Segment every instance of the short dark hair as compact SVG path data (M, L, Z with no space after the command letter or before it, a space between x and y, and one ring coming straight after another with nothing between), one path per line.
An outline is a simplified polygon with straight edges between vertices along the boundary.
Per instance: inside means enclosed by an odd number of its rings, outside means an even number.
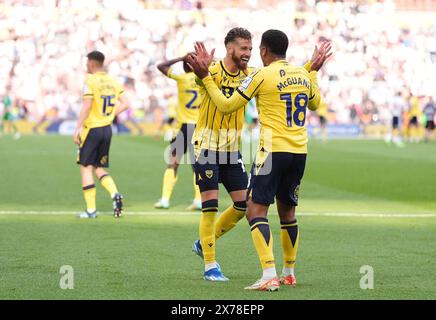
M261 40L261 45L267 47L272 53L277 55L280 56L286 56L286 52L289 44L288 38L285 33L279 30L275 30L271 29L263 33Z
M248 40L252 40L252 36L250 32L246 29L238 27L234 27L236 28L232 28L227 34L225 38L224 43L226 46L229 42L233 42L235 39L240 38Z
M105 58L104 54L98 51L93 51L89 53L88 52L87 57L89 60L93 60L98 62L102 65L103 65Z

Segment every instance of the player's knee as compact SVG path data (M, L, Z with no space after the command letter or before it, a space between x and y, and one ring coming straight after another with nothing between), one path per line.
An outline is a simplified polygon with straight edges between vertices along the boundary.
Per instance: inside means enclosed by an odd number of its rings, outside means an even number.
M83 173L92 174L94 167L91 165L80 165L81 172Z
M247 204L246 217L248 221L249 222L255 218L262 217L266 217L267 215L268 206L263 205L253 202L251 198L247 199Z
M288 221L292 221L295 220L295 207L291 207L293 208L288 212L287 211L286 217Z
M204 202L210 200L218 199L218 190L206 190L208 191L203 191L201 192L201 196L202 202ZM201 191L201 188L200 189Z
M101 178L103 176L108 175L108 172L102 168L94 168L94 173L97 177Z
M231 196L233 202L244 202L246 203L247 194L247 190L243 189L245 190L239 190L230 192L230 196Z
M297 207L290 205L283 205L279 207L278 208L278 213L281 220L286 221L290 221L295 220L295 208Z

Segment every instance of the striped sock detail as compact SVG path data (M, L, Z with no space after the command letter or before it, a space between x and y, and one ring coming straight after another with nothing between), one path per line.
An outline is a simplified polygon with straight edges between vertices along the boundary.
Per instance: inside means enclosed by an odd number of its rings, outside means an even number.
M281 229L284 229L288 227L292 227L297 225L297 221L295 218L295 220L287 222L285 221L280 221Z
M95 184L90 184L92 185L83 186L82 189L84 190L88 190L94 188L95 188Z
M258 225L264 224L268 225L268 219L266 218L254 218L249 222L250 228L251 230L255 229Z
M99 181L102 181L102 179L109 176L109 174L106 174L102 175L99 179Z
M209 200L202 202L202 211L203 213L212 212L217 212L218 210L218 199L212 199L210 200Z
M246 201L242 201L238 202L234 202L233 207L236 210L245 212L247 208L247 206Z
M281 227L282 230L286 230L288 234L292 244L292 247L295 247L297 241L299 229L298 231L298 225L297 220L294 220L289 222L284 221L280 221Z
M269 244L271 237L271 233L269 225L268 220L267 218L253 218L249 223L251 230L252 231L257 228L261 233L264 238L267 245L269 245Z

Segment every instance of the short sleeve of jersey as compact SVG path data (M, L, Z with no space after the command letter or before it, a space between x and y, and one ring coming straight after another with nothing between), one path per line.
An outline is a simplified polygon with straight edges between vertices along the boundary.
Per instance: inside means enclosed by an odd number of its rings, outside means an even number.
M244 79L243 83L239 86L237 90L243 97L249 101L250 100L256 95L264 81L264 78L263 73L261 69L253 71L249 76L248 76Z
M85 83L83 89L83 97L87 97L92 98L94 95L93 89L92 82L90 78L87 78L85 81Z
M173 68L169 68L167 75L170 78L176 80L176 81L180 79L180 75L176 73L175 72Z

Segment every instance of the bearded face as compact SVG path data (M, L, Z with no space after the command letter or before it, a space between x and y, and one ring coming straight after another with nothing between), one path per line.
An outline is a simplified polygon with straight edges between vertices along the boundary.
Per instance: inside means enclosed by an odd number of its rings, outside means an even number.
M236 38L233 42L229 43L229 50L231 50L231 56L234 63L235 63L239 70L244 70L247 68L250 57L251 59L252 44L251 40L249 40L241 38Z

